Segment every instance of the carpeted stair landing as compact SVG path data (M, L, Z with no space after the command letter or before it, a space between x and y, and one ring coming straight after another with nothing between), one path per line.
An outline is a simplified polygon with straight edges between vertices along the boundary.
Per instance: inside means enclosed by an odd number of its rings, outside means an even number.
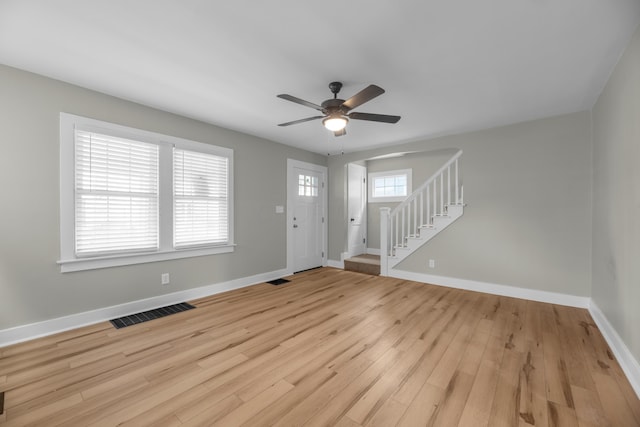
M344 269L348 271L352 271L372 275L380 275L380 259L379 255L362 254L364 255L358 255L348 259L344 259Z

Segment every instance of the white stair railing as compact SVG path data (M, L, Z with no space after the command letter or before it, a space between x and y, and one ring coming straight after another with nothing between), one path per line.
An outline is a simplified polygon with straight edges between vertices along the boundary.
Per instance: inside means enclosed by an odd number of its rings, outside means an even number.
M434 228L434 220L439 217L446 217L450 206L464 206L464 198L460 167L462 150L459 150L435 173L393 210L389 208L381 208L380 214L381 234L381 275L388 275L388 257L397 257L398 249L407 248L409 238L420 238L420 229Z

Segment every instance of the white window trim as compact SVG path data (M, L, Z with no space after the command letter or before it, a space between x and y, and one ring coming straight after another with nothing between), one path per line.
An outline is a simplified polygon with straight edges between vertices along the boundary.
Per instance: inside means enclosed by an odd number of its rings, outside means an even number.
M394 170L378 172L373 172L368 174L368 200L370 203L391 202L400 202L406 199L412 192L412 169L404 169L400 170ZM407 196L374 197L374 183L376 178L388 176L396 176L398 175L406 175L407 179Z
M234 211L233 150L226 148L123 126L65 113L60 113L60 258L57 262L60 266L63 273L168 260L234 252ZM122 254L80 258L75 256L74 245L75 215L74 184L75 165L74 144L74 131L76 126L96 132L156 144L160 147L159 180L160 187L159 204L160 216L159 220L160 238L159 249L151 252ZM229 161L229 244L222 245L177 249L173 249L173 195L173 162L171 152L173 146L228 157Z

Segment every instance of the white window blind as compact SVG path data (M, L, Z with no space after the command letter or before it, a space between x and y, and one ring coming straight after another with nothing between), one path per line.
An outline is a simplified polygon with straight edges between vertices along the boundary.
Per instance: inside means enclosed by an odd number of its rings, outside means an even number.
M200 152L174 148L174 248L180 248L192 246L225 244L229 243L229 161L227 157Z
M157 249L159 244L158 217L158 145L146 143L75 129L75 256L92 256L103 253L145 251Z

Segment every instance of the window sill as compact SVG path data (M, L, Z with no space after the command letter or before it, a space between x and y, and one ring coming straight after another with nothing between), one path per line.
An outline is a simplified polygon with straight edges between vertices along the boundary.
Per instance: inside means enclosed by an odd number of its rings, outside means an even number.
M84 259L59 260L58 262L62 273L98 269L118 266L122 266L162 261L210 255L233 252L236 244L229 244L229 245L201 248L182 249L178 250L140 254L132 254L96 257Z

